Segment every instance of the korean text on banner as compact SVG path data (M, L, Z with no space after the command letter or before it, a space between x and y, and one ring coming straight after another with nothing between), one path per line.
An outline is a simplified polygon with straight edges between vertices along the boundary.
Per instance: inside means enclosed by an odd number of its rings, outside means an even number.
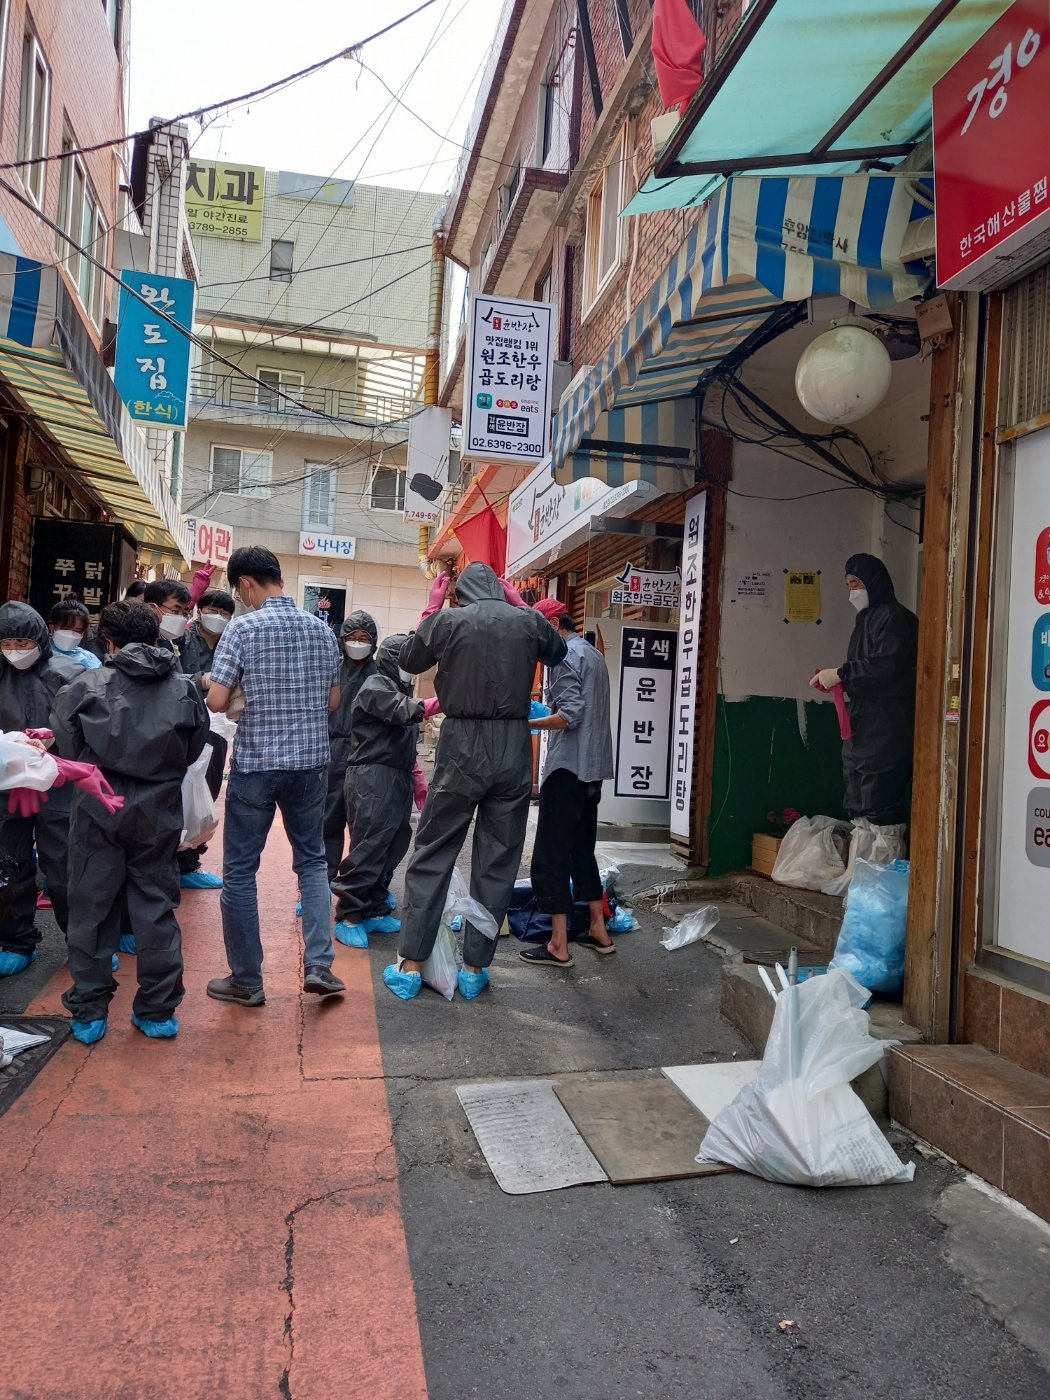
M550 434L553 305L478 294L472 298L471 310L468 372L464 402L466 418L463 445L463 457L538 462L547 454Z
M193 560L199 560L224 568L233 552L233 533L230 527L221 523L191 518L187 518L187 525L190 535Z
M691 798L694 764L694 737L697 693L699 686L699 662L703 597L704 543L707 498L705 492L687 501L684 528L682 567L682 596L679 626L678 667L675 677L673 718L672 779L670 829L673 834L689 840L691 833L692 802Z
M667 629L624 626L621 636L621 664L614 795L620 797L666 800L670 792L671 725L677 640L675 633Z
M414 414L410 422L404 520L430 524L437 521L440 511L440 497L448 481L452 417L450 409L430 406Z
M299 536L299 554L306 556L319 556L329 558L339 557L348 560L354 559L356 554L356 537L346 537L313 532L301 532Z
M194 284L191 280L160 277L124 269L119 300L118 325L114 377L117 390L132 418L160 429L182 429L186 428L190 357L190 338L194 307Z
M190 234L255 241L261 241L265 190L265 168L228 164L220 161L192 160L188 163L184 206Z
M610 603L614 605L674 609L679 608L681 591L681 575L679 570L669 571L654 571L639 567L628 562L620 573L616 575L616 582L621 586L611 590Z

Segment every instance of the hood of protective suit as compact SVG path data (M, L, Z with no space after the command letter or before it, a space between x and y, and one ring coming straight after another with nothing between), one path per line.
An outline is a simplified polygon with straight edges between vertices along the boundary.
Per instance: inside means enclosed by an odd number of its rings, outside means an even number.
M476 562L468 565L456 579L453 586L459 602L463 606L484 601L506 601L497 576L490 566Z
M846 560L845 574L856 576L864 585L868 593L869 607L895 601L895 591L890 575L883 562L874 556L866 553L859 553Z
M367 633L370 636L374 649L378 642L378 628L372 616L364 610L354 610L346 616L340 627L338 636L341 643L345 643L351 633L359 630Z
M131 643L121 649L110 658L110 664L124 674L139 681L150 682L161 681L172 673L180 670L174 652L141 643Z
M41 656L36 664L37 668L51 656L52 649L49 629L40 614L25 603L10 601L0 607L0 641L18 638L31 639L41 650Z
M407 634L394 634L385 638L376 653L375 662L377 672L382 676L392 681L402 689L406 688L401 680L399 669L399 662L401 649L408 640Z

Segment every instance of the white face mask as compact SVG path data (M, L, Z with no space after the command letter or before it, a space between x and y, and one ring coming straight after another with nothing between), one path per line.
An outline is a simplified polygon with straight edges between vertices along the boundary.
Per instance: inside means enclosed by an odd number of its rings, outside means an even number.
M371 642L351 641L344 642L344 648L349 658L358 661L363 660L370 656L372 652L372 646Z
M58 629L53 634L52 640L55 647L62 651L72 651L79 648L81 641L81 634L77 631L62 629Z
M202 628L211 633L218 635L224 630L230 619L223 615L211 613L202 613L199 620Z
M868 608L869 604L869 597L867 589L849 590L849 603L859 612Z
M415 674L398 667L398 673L403 684L411 684L415 678Z
M41 649L35 646L28 650L9 650L5 648L0 648L6 661L16 669L24 670L33 666L41 656Z
M238 592L238 597L246 611L252 611L256 610L256 605L250 601L250 591L247 598L243 593Z
M171 640L177 640L184 636L189 620L183 616L172 614L164 614L160 621L160 631L162 635Z

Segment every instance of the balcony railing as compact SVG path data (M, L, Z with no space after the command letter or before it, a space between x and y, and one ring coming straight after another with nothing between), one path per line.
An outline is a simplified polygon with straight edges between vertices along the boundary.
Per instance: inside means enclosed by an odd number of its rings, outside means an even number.
M277 415L317 421L320 417L351 423L380 424L406 421L413 408L413 399L407 395L335 389L314 385L282 384L279 389L261 385L241 375L197 369L191 372L190 383L191 402L196 413L206 409L225 409L247 413Z

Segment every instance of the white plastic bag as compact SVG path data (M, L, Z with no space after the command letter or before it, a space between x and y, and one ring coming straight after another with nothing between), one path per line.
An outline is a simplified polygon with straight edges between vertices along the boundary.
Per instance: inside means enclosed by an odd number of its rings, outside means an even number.
M849 1082L883 1057L890 1043L870 1037L868 1015L862 1010L869 992L844 970L830 970L826 976L809 979L780 993L762 1063L756 1078L715 1118L703 1140L697 1161L719 1161L772 1181L809 1186L873 1185L913 1180L914 1165L901 1163Z
M466 883L458 869L454 869L448 891L441 921L450 925L454 915L460 915L484 936L496 941L499 935L499 930L493 915L478 902L470 896Z
M665 935L660 944L668 950L676 950L707 937L719 921L719 912L714 906L708 905L687 915L673 927L665 926Z
M7 791L17 788L25 788L41 792L50 790L58 775L57 763L49 754L43 753L28 742L26 735L19 730L0 734L0 790Z
M854 824L850 839L848 859L844 873L822 886L822 893L841 897L846 894L852 882L857 862L866 861L874 865L887 866L906 856L906 824L877 826L861 817Z
M423 981L448 1000L453 1001L457 987L459 964L455 939L448 924L442 920L431 956L422 964L421 973Z
M179 849L193 849L206 843L214 834L218 825L218 812L206 782L206 771L212 755L212 748L206 744L204 751L188 769L182 784L182 801L184 826Z
M847 825L827 816L816 816L811 818L802 817L794 822L783 838L771 876L773 882L787 886L818 891L833 880L840 878L845 873L844 838L848 831Z
M237 724L226 714L214 711L209 711L209 721L211 731L230 742L234 739L237 731Z

